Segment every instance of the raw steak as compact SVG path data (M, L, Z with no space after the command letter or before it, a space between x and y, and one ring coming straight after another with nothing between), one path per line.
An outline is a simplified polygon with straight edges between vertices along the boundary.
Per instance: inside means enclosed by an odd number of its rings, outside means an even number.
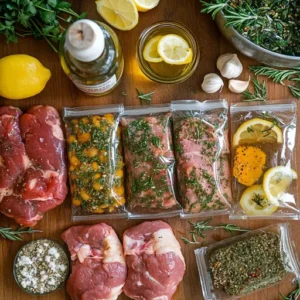
M67 290L73 300L115 300L121 292L126 279L127 271L122 246L114 230L109 226L104 223L91 226L80 226L72 227L63 233L62 237L67 244L71 255L72 267L72 272L67 283Z
M24 115L19 109L12 107L0 107L0 211L7 216L13 218L20 224L24 226L34 226L42 217L43 213L55 207L63 202L67 194L66 177L65 143L58 113L53 107L47 106L36 106L29 109Z
M139 225L126 230L123 236L123 242L124 252L128 269L128 276L125 283L124 290L125 294L132 299L143 300L167 300L171 299L176 290L177 286L182 280L185 270L185 262L181 252L180 246L174 235L170 226L166 223L162 221L154 221L152 222L145 222Z

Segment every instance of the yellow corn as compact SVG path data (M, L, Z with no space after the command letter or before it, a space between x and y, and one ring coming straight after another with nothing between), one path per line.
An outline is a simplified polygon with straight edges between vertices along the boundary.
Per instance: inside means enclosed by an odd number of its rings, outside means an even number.
M84 143L90 141L91 137L90 133L88 132L84 133L83 133L79 135L78 136L78 140L80 143Z
M93 162L92 165L91 165L93 170L96 171L98 170L99 166L97 162Z
M123 169L120 169L116 171L115 174L116 177L123 177Z
M104 188L103 187L101 184L100 184L96 182L93 184L93 188L98 191Z
M73 199L72 203L73 203L74 206L80 206L81 204L81 200L77 199Z
M102 174L99 173L95 174L93 178L96 179L98 179L102 176L100 175Z
M104 117L110 124L113 124L114 122L114 116L111 114L105 114Z
M100 120L102 119L98 116L92 116L91 118L94 126L96 127L100 127L100 123L101 125Z
M93 211L96 213L102 213L105 211L103 209L99 208Z
M90 199L90 197L84 190L80 192L80 194L83 200L87 200L86 201Z
M89 157L94 157L98 154L98 150L95 148L93 147L87 150L87 152Z
M78 166L80 164L80 160L75 156L72 156L70 160L71 165L76 166Z
M82 123L84 124L88 124L89 123L89 119L87 117L83 117L81 120Z
M70 135L68 139L68 143L70 143L70 144L75 142L76 141L76 137L74 135Z
M113 190L115 194L119 196L123 196L124 194L124 186L119 186L121 187L114 187Z

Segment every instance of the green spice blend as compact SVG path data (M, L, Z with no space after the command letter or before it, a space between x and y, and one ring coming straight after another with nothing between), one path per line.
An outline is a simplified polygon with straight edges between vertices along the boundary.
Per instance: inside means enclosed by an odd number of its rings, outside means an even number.
M239 241L227 246L214 251L209 258L209 267L212 273L213 283L216 289L220 289L229 295L237 296L244 295L256 290L267 287L283 279L287 273L284 263L281 256L280 241L280 236L275 233L263 232L243 241Z

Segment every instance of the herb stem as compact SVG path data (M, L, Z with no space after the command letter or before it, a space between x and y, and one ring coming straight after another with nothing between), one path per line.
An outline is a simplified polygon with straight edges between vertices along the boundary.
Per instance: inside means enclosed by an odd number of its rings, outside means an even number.
M19 229L15 230L11 229L13 228L8 228L0 227L0 236L1 236L5 239L11 240L14 241L22 241L22 239L21 235L23 234L27 234L38 233L42 231L32 229L29 227L20 227Z

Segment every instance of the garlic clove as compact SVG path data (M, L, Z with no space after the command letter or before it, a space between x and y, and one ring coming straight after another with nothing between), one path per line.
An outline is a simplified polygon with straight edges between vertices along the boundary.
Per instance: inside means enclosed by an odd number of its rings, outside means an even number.
M214 93L219 91L222 90L222 89L224 85L222 78L218 75L214 73L210 73L206 75L205 74L203 82L201 86L204 92L205 91L207 93Z
M236 80L234 79L229 80L229 90L233 92L234 93L243 93L248 88L250 81L250 77L249 75L249 80L247 81Z
M241 75L242 71L243 71L243 67L239 59L236 54L227 53L220 56L217 61L217 67L223 77L230 79L232 78L236 78Z

